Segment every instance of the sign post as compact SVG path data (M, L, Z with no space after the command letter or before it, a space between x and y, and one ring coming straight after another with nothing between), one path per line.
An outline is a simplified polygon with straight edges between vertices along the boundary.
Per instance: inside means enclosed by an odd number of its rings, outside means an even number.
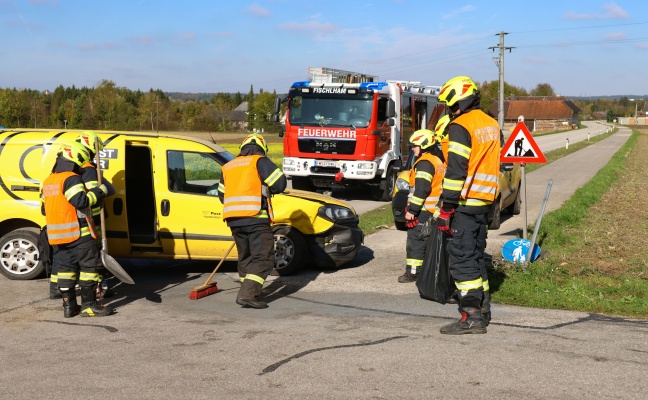
M522 200L524 204L524 210L523 217L524 221L523 228L523 239L527 239L527 205L525 167L526 163L546 163L546 159L525 124L523 120L517 123L502 150L500 160L502 162L519 162L521 170L521 185L520 190L524 190Z

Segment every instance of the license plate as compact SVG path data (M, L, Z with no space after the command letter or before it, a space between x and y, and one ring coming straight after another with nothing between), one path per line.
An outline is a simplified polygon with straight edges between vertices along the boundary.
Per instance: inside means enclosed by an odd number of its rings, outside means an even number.
M315 160L314 166L330 167L334 167L336 166L336 162L335 161L321 160Z

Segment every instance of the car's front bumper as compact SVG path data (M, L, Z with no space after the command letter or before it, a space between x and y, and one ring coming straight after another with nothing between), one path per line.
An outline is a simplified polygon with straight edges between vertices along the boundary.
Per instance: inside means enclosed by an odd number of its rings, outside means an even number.
M309 238L311 253L313 257L313 262L319 267L331 268L340 266L356 258L364 239L364 235L361 229L357 225L357 223L350 225L335 224L324 234L314 235Z

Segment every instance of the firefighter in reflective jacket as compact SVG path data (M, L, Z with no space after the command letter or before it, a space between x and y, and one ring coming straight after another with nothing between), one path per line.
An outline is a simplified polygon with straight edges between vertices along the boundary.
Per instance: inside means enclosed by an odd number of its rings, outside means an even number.
M502 136L497 121L480 110L480 98L478 89L470 77L460 76L450 80L443 85L439 94L439 100L446 103L453 117L447 128L449 137L448 160L441 197L441 208L436 226L443 232L452 236L448 243L449 267L459 293L461 319L440 329L441 334L486 333L487 322L482 313L482 303L487 283L484 261L487 233L487 215L496 195L498 187L500 153Z
M81 165L90 159L90 153L77 142L64 146L58 154L52 173L44 180L41 194L42 210L46 219L48 241L53 247L53 267L58 273L58 285L63 299L64 317L69 318L80 313L84 316L107 316L113 311L110 307L104 307L96 302L95 290L100 277L96 270L102 266L99 250L96 245L97 232L91 216L91 207L102 199L108 193L104 184L87 191L79 174ZM75 285L78 279L80 285L82 306L80 310L76 300Z
M251 134L244 139L240 147L240 154L234 159L224 165L218 191L219 198L223 204L223 218L231 229L238 253L238 269L241 285L236 301L240 306L260 309L268 307L267 303L259 300L265 280L274 266L274 237L270 224L272 218L271 195L283 192L287 184L286 178L282 171L266 156L268 149L264 138L258 134Z
M426 129L414 131L409 140L417 160L410 171L409 183L413 191L405 211L406 226L408 226L406 248L406 269L404 274L398 277L398 282L404 283L416 281L419 271L423 264L425 253L425 245L426 239L420 237L421 227L435 213L441 190L441 185L445 170L443 155L440 148L435 141L434 132Z

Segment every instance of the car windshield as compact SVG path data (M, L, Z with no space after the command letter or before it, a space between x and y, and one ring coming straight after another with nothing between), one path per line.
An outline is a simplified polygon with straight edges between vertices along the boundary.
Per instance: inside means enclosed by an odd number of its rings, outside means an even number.
M294 125L328 125L339 126L362 127L368 126L372 114L371 109L372 100L359 98L331 98L307 97L297 96L291 100L290 109L290 123Z

